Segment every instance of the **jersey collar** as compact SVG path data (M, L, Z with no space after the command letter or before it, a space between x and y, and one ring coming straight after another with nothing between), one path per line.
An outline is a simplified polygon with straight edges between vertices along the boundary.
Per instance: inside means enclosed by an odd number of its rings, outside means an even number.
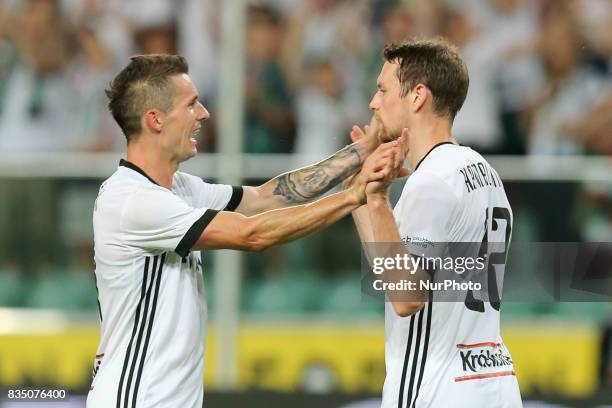
M139 167L131 162L124 159L120 159L120 161L119 165L125 167L126 167L142 175L148 179L148 180L157 185L160 185L156 182L150 177Z
M445 141L447 142L442 142L437 144L430 149L425 155L418 163L415 168L414 171L417 171L419 167L421 164L433 150L440 146L448 144L455 144L449 141Z

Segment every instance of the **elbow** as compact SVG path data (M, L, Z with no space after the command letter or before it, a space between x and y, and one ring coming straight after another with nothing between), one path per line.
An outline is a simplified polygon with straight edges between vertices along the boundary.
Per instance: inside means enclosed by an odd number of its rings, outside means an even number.
M420 311L424 306L425 302L394 302L394 308L397 314L401 317L408 317L413 315Z

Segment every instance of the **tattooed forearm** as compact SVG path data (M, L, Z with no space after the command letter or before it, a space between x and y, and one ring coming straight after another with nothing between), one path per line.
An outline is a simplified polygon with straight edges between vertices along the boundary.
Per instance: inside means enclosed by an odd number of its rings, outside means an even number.
M363 157L362 148L357 142L346 147L330 157L314 165L283 174L273 179L277 183L272 194L280 196L288 203L297 204L307 202L321 195L336 185L341 181L359 170L363 162Z

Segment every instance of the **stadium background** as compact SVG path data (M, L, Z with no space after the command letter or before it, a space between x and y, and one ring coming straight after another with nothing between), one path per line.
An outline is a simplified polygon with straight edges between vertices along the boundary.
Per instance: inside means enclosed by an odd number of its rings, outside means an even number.
M381 45L413 35L443 35L459 46L470 70L470 91L453 129L458 140L484 153L503 178L515 213L514 242L612 242L612 3L608 0L261 0L3 0L0 4L0 388L49 386L68 388L75 397L87 393L98 336L96 291L93 276L91 212L99 183L114 171L125 143L105 108L104 87L133 53L182 53L190 62L190 72L212 117L204 126L199 155L182 169L218 182L254 184L294 167L323 158L347 143L350 126L369 122L368 104L381 63ZM361 300L359 243L349 218L305 240L257 254L240 254L231 250L203 254L210 319L206 359L206 400L210 406L334 406L379 397L384 377L383 304ZM513 355L522 392L533 406L544 406L542 401L574 407L603 406L612 402L612 375L608 302L508 302L502 306L503 336ZM65 406L83 406L77 397Z

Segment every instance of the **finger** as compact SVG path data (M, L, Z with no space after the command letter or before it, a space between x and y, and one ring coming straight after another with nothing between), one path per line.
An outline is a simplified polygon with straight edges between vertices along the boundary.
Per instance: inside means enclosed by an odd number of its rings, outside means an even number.
M405 127L402 131L402 136L403 140L402 144L403 150L403 156L406 157L406 156L409 151L409 146L408 142L409 136L409 130L406 128Z
M379 145L376 151L378 152L382 152L387 151L393 149L396 144L397 144L396 141L394 141L385 143Z
M402 167L399 172L398 178L402 177L406 177L410 174L410 170L408 168Z
M371 167L371 171L374 172L382 171L384 169L390 170L391 168L388 163L390 162L387 160L383 160L381 161L376 163Z
M393 167L397 169L398 168L400 168L403 162L402 151L400 147L399 147L393 150Z
M385 173L381 171L377 172L375 172L370 174L367 179L368 184L370 182L384 180L385 178Z
M364 135L363 131L357 126L355 126L357 125L353 126L351 132L350 131L350 136L352 141L355 142L361 139Z
M394 167L395 159L394 153L395 152L391 151L386 154L382 156L378 156L374 159L372 163L374 168L381 167L387 167L390 169Z

